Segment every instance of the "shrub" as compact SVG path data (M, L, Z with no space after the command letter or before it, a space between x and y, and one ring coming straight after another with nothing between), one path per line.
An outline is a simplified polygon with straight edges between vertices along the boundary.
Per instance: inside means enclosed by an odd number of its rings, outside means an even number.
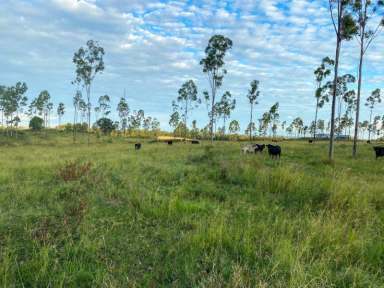
M42 118L36 116L31 119L29 124L29 128L35 131L41 130L43 127L43 122L44 122Z
M58 174L59 178L60 178L66 182L70 181L74 181L79 179L87 175L90 171L92 165L91 162L79 163L75 161L71 162L67 162L63 167L59 169Z

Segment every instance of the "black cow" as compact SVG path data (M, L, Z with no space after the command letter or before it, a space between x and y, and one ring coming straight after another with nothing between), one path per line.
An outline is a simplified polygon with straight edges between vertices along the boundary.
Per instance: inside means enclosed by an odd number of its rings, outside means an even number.
M376 159L378 159L380 157L384 157L384 147L383 147L376 146L372 148L375 150L376 155Z
M255 144L254 146L253 144L254 151L255 153L259 152L262 153L265 147L265 144Z
M192 140L191 143L194 144L200 144L200 141L196 140Z
M142 145L141 143L136 143L135 146L135 150L140 150Z
M313 142L313 140L311 139L307 141L309 142L308 143L312 144Z
M367 144L371 144L371 141L369 140L368 139Z
M168 146L169 145L172 145L173 143L173 141L169 140L171 141L167 141Z
M276 145L276 146L269 144L267 146L268 148L268 152L270 157L275 158L280 158L281 156L281 147Z

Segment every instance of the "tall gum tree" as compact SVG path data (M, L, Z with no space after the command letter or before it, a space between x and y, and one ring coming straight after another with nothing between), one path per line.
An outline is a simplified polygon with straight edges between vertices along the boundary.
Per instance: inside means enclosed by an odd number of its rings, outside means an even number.
M334 68L334 79L333 84L332 103L331 116L330 139L328 156L330 161L334 159L334 150L335 128L336 96L336 89L338 77L339 61L342 41L347 41L351 39L357 32L356 24L350 12L350 6L353 0L328 0L329 4L329 9L333 27L336 35L335 63Z
M253 112L254 106L258 104L257 99L258 98L260 94L259 87L259 81L257 80L253 80L250 85L251 86L249 91L248 92L247 97L249 101L250 105L250 120L248 128L249 128L249 133L250 141L252 141L252 131L253 125L250 123L253 123Z
M322 92L323 86L322 88L323 82L331 73L331 69L334 64L334 61L328 57L324 57L320 65L314 72L315 77L317 85L316 94L315 92L316 104L315 116L314 125L313 138L316 139L317 125L318 112L319 108L322 108L327 100L328 99L321 96L323 96Z
M357 156L357 147L359 131L360 108L363 70L364 57L368 49L373 41L378 35L381 31L384 24L383 17L379 15L383 13L384 1L380 0L373 1L371 0L353 0L353 13L355 20L357 24L358 30L356 37L359 47L360 52L358 72L358 82L357 93L356 108L355 125L353 145L352 155L355 157ZM367 27L372 18L374 20L376 15L376 19L380 17L377 22L373 27Z
M94 79L96 75L102 72L105 68L104 64L103 57L105 53L104 48L100 46L95 40L90 40L86 42L86 47L82 47L74 54L73 59L73 63L75 64L76 68L75 72L76 76L75 80L72 82L81 85L85 88L87 100L87 109L88 130L92 129L91 128L91 87ZM88 146L90 142L89 130L88 133Z
M223 80L224 76L227 72L227 70L223 68L225 64L224 59L227 51L231 49L233 44L232 40L222 35L215 35L211 37L205 50L205 57L199 62L203 67L203 72L206 73L211 90L211 95L204 93L207 101L207 95L210 102L210 111L209 116L210 120L209 125L211 143L213 143L214 137L213 131L215 119L215 111L216 97L217 91L222 85Z

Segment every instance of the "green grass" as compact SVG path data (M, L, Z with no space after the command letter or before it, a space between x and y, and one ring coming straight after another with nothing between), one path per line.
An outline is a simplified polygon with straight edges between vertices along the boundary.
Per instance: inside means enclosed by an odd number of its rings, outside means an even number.
M205 143L201 145L149 143L145 142L141 151L135 151L131 139L93 139L89 148L84 137L74 146L70 135L39 134L33 136L26 132L16 140L0 139L0 287L384 287L384 160L375 161L371 145L361 144L359 158L354 161L350 155L351 147L350 143L337 143L335 163L326 161L327 143L282 142L283 155L281 161L272 161L265 155L240 155L240 143L217 143L212 147Z

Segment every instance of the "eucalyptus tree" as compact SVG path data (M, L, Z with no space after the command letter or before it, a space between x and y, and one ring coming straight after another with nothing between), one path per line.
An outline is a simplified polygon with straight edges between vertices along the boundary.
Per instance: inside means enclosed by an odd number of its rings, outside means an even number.
M102 115L102 117L104 117L108 116L111 112L110 97L107 95L103 95L99 97L98 101L98 105L99 106L95 107L95 112L103 114Z
M337 87L339 63L340 54L342 41L347 41L351 39L357 32L357 27L355 22L349 10L352 0L328 0L329 4L329 9L332 22L336 37L335 61L334 70L333 91L332 95L331 122L330 140L329 147L329 151L328 155L330 160L334 159L335 119L337 91L336 87Z
M173 129L175 131L179 124L180 120L180 115L178 111L174 111L170 116L169 124Z
M160 123L158 119L157 118L153 118L151 122L151 131L155 134L153 135L157 136L157 134L160 130Z
M201 103L201 99L198 98L198 94L197 87L194 81L192 80L187 80L182 86L179 90L178 92L178 96L175 103L174 101L173 103L173 107L178 110L181 114L185 128L185 135L184 135L186 138L188 123L188 116L191 110L198 107Z
M2 103L4 111L4 115L7 120L7 128L10 123L11 131L14 123L18 123L19 115L23 110L27 103L27 98L25 94L28 88L26 83L17 82L15 86L7 87L3 92L3 98ZM12 136L12 130L10 135Z
M273 133L273 137L277 136L276 135L277 127L277 123L279 119L280 116L278 111L279 107L279 103L277 102L270 108L269 113L270 120L272 124L272 129L271 129Z
M49 102L46 107L46 111L47 127L51 126L50 125L50 118L51 112L53 109L53 103L51 102Z
M125 97L122 97L119 102L117 106L117 110L124 133L125 134L128 122L128 118L130 111L128 103Z
M260 123L261 123L260 127L263 135L267 135L267 132L269 127L272 120L272 118L270 113L269 111L264 113L263 113Z
M61 121L62 117L65 113L65 107L64 103L60 102L58 105L57 109L57 113L59 121L59 126L61 125Z
M232 120L229 125L229 132L232 134L237 134L240 130L240 125L238 121L236 120Z
M380 0L353 0L353 9L355 20L357 24L358 29L356 38L358 42L360 50L358 77L357 98L356 107L355 126L353 146L353 152L352 150L353 157L356 157L357 152L358 132L359 127L360 107L361 98L362 80L364 58L366 53L373 41L378 35L382 28L384 23L382 16L378 17L374 17L377 16L382 15L382 9L384 5L384 1ZM379 20L371 26L368 26L370 21L377 19Z
M333 98L333 95L335 95L335 107L337 102L338 110L337 114L338 126L340 126L340 122L342 114L343 100L346 104L351 98L352 100L355 93L354 90L350 90L349 85L355 82L355 77L350 74L346 74L338 77L337 76L336 89L334 89L334 81L329 81L322 87L321 91L322 95L322 99L327 102L330 97ZM331 120L331 134L332 132L332 122L333 126L335 132L336 123L335 119ZM332 112L336 115L336 110Z
M253 80L250 85L251 86L248 92L247 97L249 101L250 105L250 122L248 123L253 123L253 112L254 106L258 104L257 99L258 98L260 94L259 87L259 81L257 80ZM249 128L250 128L249 131L250 141L252 141L252 125L250 125Z
M235 109L236 105L236 100L231 98L233 97L229 91L226 91L222 96L221 100L218 103L218 112L219 116L223 118L223 133L225 137L226 129L226 121L230 118L231 112Z
M86 47L81 47L78 51L74 53L73 62L76 67L75 75L76 74L75 80L72 82L81 85L85 88L87 98L88 124L88 130L92 129L91 128L91 89L93 81L97 74L101 73L105 68L104 64L103 57L105 53L104 48L99 45L97 41L90 40L86 42ZM88 132L88 145L90 142L90 137Z
M256 126L254 122L250 122L247 126L246 131L245 129L245 134L249 134L251 132L249 131L254 131L256 130ZM262 119L259 119L260 123L262 123Z
M32 115L37 114L41 116L43 116L44 126L46 128L47 128L48 118L48 114L50 106L50 101L51 97L48 91L44 90L39 93L39 94L30 104L29 109L29 113Z
M74 113L73 126L73 141L75 144L76 140L76 128L78 116L78 114L80 110L80 104L83 100L82 99L82 95L81 91L77 90L73 98Z
M334 61L328 57L324 57L320 65L314 72L315 77L317 85L316 94L315 92L316 104L315 116L314 125L313 137L315 140L316 136L316 130L317 124L318 110L324 106L325 102L328 102L329 97L324 97L324 94L322 93L323 87L323 82L327 77L331 75L331 69L333 65L334 67Z
M227 72L227 70L223 68L225 64L224 59L227 51L231 49L233 44L232 40L222 35L215 35L211 37L205 50L205 57L199 62L203 67L203 72L207 74L208 79L211 90L211 94L206 93L205 95L210 99L210 111L209 115L210 119L210 132L211 142L213 142L214 136L213 129L215 113L214 112L216 101L216 97L217 91L222 85L223 80L224 76Z
M295 130L296 128L297 135L296 133L297 137L299 137L301 133L304 126L304 122L303 122L302 118L298 117L296 118L292 121L291 125Z
M373 110L375 106L377 103L381 103L381 90L379 89L375 89L367 99L365 105L366 106L368 107L370 111L369 126L368 133L369 131L369 140L371 140L372 124L372 118Z

